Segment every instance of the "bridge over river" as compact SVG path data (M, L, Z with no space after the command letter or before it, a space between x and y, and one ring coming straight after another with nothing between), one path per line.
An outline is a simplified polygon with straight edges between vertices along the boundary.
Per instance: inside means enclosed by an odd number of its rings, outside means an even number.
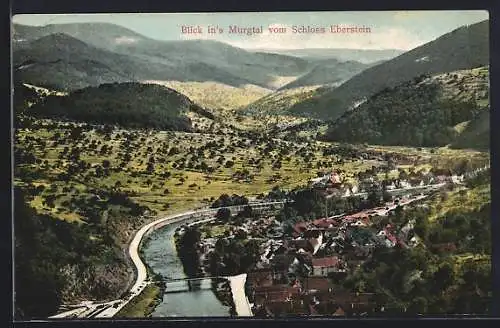
M165 288L164 293L168 294L171 293L181 293L191 291L212 289L213 283L218 281L221 282L225 280L227 281L229 277L219 276L214 276L212 277L184 278L168 279L163 279L164 286Z

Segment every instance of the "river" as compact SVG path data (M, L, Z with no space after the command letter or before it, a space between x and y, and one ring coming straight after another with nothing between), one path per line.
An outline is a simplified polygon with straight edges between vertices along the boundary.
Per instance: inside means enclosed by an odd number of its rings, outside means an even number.
M204 289L178 293L167 293L163 295L163 299L161 303L157 305L152 315L154 317L192 317L215 316L230 316L229 307L223 305L216 297L213 291L209 289ZM142 248L144 262L156 273L167 279L186 278L180 258L178 258L173 236L176 228L183 223L176 223L165 226L154 231L146 237L147 239Z

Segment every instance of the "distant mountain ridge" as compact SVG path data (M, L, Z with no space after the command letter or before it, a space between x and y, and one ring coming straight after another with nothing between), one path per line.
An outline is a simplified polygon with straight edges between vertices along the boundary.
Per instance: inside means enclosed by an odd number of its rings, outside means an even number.
M295 80L283 86L279 90L295 88L299 87L312 86L327 85L335 87L341 84L362 71L372 66L371 64L365 64L354 61L348 61L342 62L336 59L317 60L318 64L309 72L299 77Z
M310 60L319 61L326 59L335 59L339 61L354 61L366 64L371 64L391 59L407 51L398 49L354 49L332 48L320 48L312 49L314 48L302 49L274 49L271 48L267 49L260 49L257 51L265 51L270 53L274 53L292 56Z
M394 87L401 83L408 81L423 74L434 74L489 65L489 24L487 20L471 25L461 27L432 41L380 64L367 69L356 75L341 85L335 88L321 88L317 90L315 95L291 107L290 111L296 114L308 115L333 121L356 103L361 102L386 87Z
M307 72L312 67L308 61L294 57L282 55L249 52L218 41L206 40L162 41L151 39L117 25L105 23L76 23L72 24L59 24L40 27L26 26L15 24L13 28L14 54L16 60L18 51L28 48L33 48L33 43L40 38L44 39L50 35L63 33L75 39L81 40L90 47L93 47L120 55L129 57L129 61L133 61L152 66L150 70L145 71L149 74L154 72L153 76L142 73L143 69L137 70L133 75L144 79L188 81L202 82L207 81L213 81L235 86L251 84L267 88L275 88L273 83L279 76L298 76ZM157 68L153 65L163 65ZM39 57L32 60L40 60Z
M103 83L142 80L149 80L191 82L214 82L236 87L242 87L249 84L272 90L285 86L290 80L302 77L293 87L302 85L339 83L366 68L364 64L351 61L347 64L328 58L310 60L282 54L247 51L218 41L208 40L165 41L155 40L120 26L107 23L73 23L69 24L53 24L45 26L37 26L13 25L13 48L15 61L20 62L18 54L21 53L24 60L47 63L51 61L43 56L59 59L65 54L50 54L50 45L41 45L38 39L48 41L50 35L64 35L82 41L100 56L86 56L85 61L90 57L90 62L96 65L104 58L110 59L102 65L110 68L117 76L106 76L112 73L101 74L108 77L102 79ZM86 85L95 85L100 81L90 77L96 69L91 66L86 71L80 62L78 69L73 67L79 56L76 49L72 50L67 47L75 60L67 64L63 57L64 66L54 66L28 74L23 72L22 76L33 80L22 81L37 84L43 79L49 85L60 84L57 79L70 80L62 84L68 89L76 89ZM74 79L61 77L64 71L82 78L82 82L74 87L70 85ZM114 59L118 60L117 56L123 56L119 60L126 67L128 74L123 75L120 68L109 62ZM331 77L323 75L318 79L318 71L331 71ZM38 46L46 47L46 51L39 51ZM57 42L61 44L65 42L61 37ZM68 38L66 42L75 43ZM82 44L76 48L84 48Z
M124 55L117 54L90 46L82 41L61 33L47 35L23 45L19 48L14 48L13 64L15 80L60 90L76 89L88 86L94 86L104 83L133 81L137 78L135 74L136 70L147 71L146 63L134 60Z

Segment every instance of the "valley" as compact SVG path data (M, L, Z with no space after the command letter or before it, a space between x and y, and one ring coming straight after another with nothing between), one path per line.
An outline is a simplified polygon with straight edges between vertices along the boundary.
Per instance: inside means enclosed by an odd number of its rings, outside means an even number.
M228 316L280 317L290 315L370 315L380 313L451 313L455 311L487 312L491 286L484 285L490 261L490 238L489 69L484 42L485 21L452 32L408 52L343 49L308 49L270 52L250 51L212 40L157 41L120 26L104 23L53 24L41 27L14 24L14 155L16 278L16 314L21 318L122 318L196 314L171 305L166 282L173 272L183 277L222 276L230 280L223 283L215 279L204 297L212 305L199 308L201 315L209 315L212 308ZM448 55L463 44L474 44L476 55ZM369 306L349 311L349 304L360 303L359 294L370 297ZM449 280L443 286L432 282L443 276ZM414 61L428 53L434 61ZM483 259L480 265L474 266L473 258Z

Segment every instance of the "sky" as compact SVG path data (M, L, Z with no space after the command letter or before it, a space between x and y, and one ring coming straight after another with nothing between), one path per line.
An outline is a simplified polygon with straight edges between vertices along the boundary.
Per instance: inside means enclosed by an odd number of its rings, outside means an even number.
M27 25L40 25L83 22L105 22L120 25L151 38L161 40L206 39L218 40L244 49L281 49L326 48L377 49L394 49L409 50L428 42L461 26L476 23L490 18L488 12L483 10L463 11L392 11L362 12L281 12L239 13L180 13L158 14L91 14L39 15L15 15L12 22ZM263 27L262 33L250 35L244 34L230 34L228 30L230 25L236 25L240 27ZM331 24L346 27L368 28L370 32L358 33L329 33ZM326 27L326 33L293 33L293 27ZM184 26L201 26L204 34L183 34L180 29ZM207 25L222 27L223 33L211 34L207 33ZM268 27L285 27L287 32L280 34L270 33Z

